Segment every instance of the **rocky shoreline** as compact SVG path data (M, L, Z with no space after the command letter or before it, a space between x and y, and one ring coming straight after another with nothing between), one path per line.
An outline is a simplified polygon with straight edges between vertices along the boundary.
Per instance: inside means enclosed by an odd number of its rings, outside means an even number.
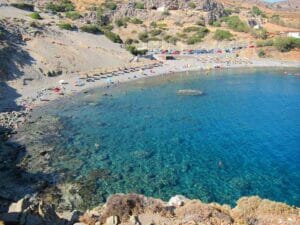
M10 205L8 212L0 214L0 224L44 225L99 225L103 224L108 225L196 225L204 224L225 225L234 225L243 224L251 225L256 224L264 225L271 224L275 225L279 224L292 225L299 224L300 220L300 208L289 206L285 204L259 198L258 196L240 198L237 202L236 207L232 208L227 205L222 205L215 203L204 203L199 200L191 200L179 195L174 196L167 202L157 199L135 194L116 194L109 197L106 203L91 210L84 212L77 211L57 213L51 204L45 204L43 200L34 195L30 196L26 196L17 202Z

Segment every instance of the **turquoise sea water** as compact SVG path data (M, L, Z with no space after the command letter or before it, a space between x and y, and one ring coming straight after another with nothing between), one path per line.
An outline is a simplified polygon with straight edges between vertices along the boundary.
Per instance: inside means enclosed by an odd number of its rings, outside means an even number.
M300 76L283 75L283 71L265 70L240 71L230 70L226 72L211 72L208 76L200 73L182 74L171 80L169 76L141 81L116 88L104 90L113 96L103 96L103 89L91 91L89 95L79 94L71 100L55 103L48 113L59 117L63 128L53 142L55 146L51 164L58 171L63 171L74 181L81 181L95 201L103 201L109 194L135 192L167 200L172 195L181 194L191 198L199 198L204 201L232 204L241 196L257 195L266 198L300 206ZM206 92L205 96L180 96L175 93L180 89L198 89Z

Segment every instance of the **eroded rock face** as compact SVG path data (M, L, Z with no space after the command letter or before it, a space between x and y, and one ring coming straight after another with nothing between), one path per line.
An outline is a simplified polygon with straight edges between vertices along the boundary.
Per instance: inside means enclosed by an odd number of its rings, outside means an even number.
M184 200L184 204L169 204L159 199L151 198L136 194L118 194L110 196L105 205L97 207L92 210L88 210L84 215L80 217L80 224L77 218L79 212L71 213L67 220L62 218L62 213L58 216L51 204L46 204L35 196L27 196L11 206L9 213L0 214L0 221L28 225L64 225L62 224L70 225L75 223L79 225L99 225L103 224L110 225L126 225L133 224L137 225L152 224L181 225L196 225L203 224L226 225L239 225L243 224L268 225L270 224L275 225L292 225L300 223L300 208L292 207L282 203L275 202L257 197L244 197L239 200L236 207L232 209L227 205L220 205L216 203L205 204L199 200L192 200L188 199L183 196L175 196L171 198L169 202L179 202ZM76 214L76 219L74 219L74 214Z
M156 9L161 7L165 7L166 9L173 10L177 10L179 9L181 5L180 4L181 0L146 0L145 3L145 8L150 9Z
M67 220L59 218L55 211L53 206L49 204L44 204L44 202L35 196L26 196L20 200L16 203L12 203L10 207L8 212L0 214L0 220L9 223L13 223L25 225L51 225L55 224L58 225L62 225L67 224Z
M215 21L216 21L222 17L226 15L226 13L223 5L219 3L214 0L205 0L203 4L203 10L207 12L208 12L206 20L207 23L211 24Z
M108 221L116 221L116 218L120 219L118 224L125 225L132 223L134 217L139 219L133 223L148 224L167 224L165 225L200 224L229 225L251 224L264 225L271 224L275 225L284 224L298 224L300 220L299 216L300 210L299 208L292 207L285 204L262 199L258 197L246 197L239 200L236 207L232 209L227 205L220 205L216 203L207 204L197 200L190 200L182 196L172 197L169 202L179 202L184 199L184 204L175 204L171 205L158 199L148 198L142 195L132 194L126 195L118 194L110 197L105 205L89 212L85 214L83 222L90 225L98 224L96 222L104 223Z

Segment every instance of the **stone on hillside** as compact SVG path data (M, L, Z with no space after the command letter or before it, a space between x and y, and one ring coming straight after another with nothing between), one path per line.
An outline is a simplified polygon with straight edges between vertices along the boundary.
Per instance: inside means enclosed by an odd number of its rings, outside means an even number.
M112 217L108 217L106 220L106 225L118 225L119 224L119 220L117 216L110 216Z
M141 225L141 223L138 218L139 217L135 215L131 215L133 216L130 216L129 222L130 221L132 225Z
M168 206L172 206L176 207L183 206L189 199L181 195L177 195L172 197L171 197L168 203Z

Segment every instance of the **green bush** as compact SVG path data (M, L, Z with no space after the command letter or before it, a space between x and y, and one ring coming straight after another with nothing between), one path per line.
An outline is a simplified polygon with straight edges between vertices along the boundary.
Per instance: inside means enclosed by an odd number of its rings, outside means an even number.
M295 48L300 48L300 39L295 38L291 37L287 37L283 38L279 38L275 39L274 44L274 45L277 49L278 50L282 52L287 52Z
M58 26L60 29L69 30L75 30L73 29L77 28L72 25L68 23L62 23L58 24Z
M264 50L260 49L258 53L258 56L261 57L261 58L266 56L266 54Z
M159 23L158 22L157 27L161 29L165 30L169 29L167 27L167 24L165 23Z
M233 11L232 9L224 9L224 11L225 15L229 16L230 15L234 12Z
M138 35L139 40L140 40L145 43L149 41L149 36L147 32L145 31L141 33Z
M187 39L187 44L192 45L198 43L202 41L202 38L197 35L194 35L190 37Z
M209 29L208 29L205 27L200 27L200 29L196 32L195 36L196 35L201 38L203 38L210 32Z
M151 27L156 28L157 27L157 23L154 21L153 20L150 24Z
M143 24L143 21L137 18L132 18L131 20L130 18L130 23L137 24Z
M160 35L162 32L162 30L158 29L154 29L149 32L152 37Z
M284 21L279 17L281 16L274 14L276 15L272 15L271 18L268 19L269 22L272 23L282 26L285 26L286 25Z
M41 20L42 18L38 12L34 12L29 15L32 19Z
M201 17L196 21L196 25L201 26L205 26L205 19L202 17Z
M257 29L259 30L255 29L252 29L251 31L251 35L256 38L262 39L264 40L268 38L268 34L267 30L262 28L263 29Z
M106 31L105 30L104 35L113 42L116 43L123 43L123 42L119 35L110 31Z
M10 5L16 8L28 11L34 11L34 5L25 3L13 3Z
M170 44L176 45L176 44L178 40L178 38L170 35L167 35L163 37L164 41L168 42L166 43L172 43Z
M189 36L185 33L177 33L176 36L181 39L187 39L188 37Z
M104 4L105 8L112 10L116 10L117 6L117 4L113 2L107 2Z
M135 2L134 6L136 10L137 9L144 9L144 3L142 2Z
M261 15L261 16L265 17L265 13L256 6L253 6L251 11L253 15L257 15L257 16Z
M52 11L53 13L62 12L74 11L75 9L75 7L71 1L67 0L63 0L57 3L53 3L51 2L46 5L46 9Z
M214 34L213 38L216 40L220 41L225 40L231 40L233 36L229 31L217 29Z
M260 47L273 46L274 45L274 41L271 39L267 39L269 40L265 40L257 41L256 45L258 46L256 47Z
M237 16L230 16L225 18L225 22L227 23L228 27L235 31L242 32L248 32L249 30L249 29L248 25L244 22Z
M127 27L127 23L123 20L122 19L118 19L114 21L116 22L114 23L118 26L116 27L123 27L121 26Z
M130 38L125 40L125 45L130 45L134 43L134 40Z
M189 8L194 9L196 8L196 4L193 2L189 2L188 5Z
M212 26L217 27L221 27L221 22L219 21L214 21L212 24Z
M147 50L138 50L135 46L131 45L126 45L126 47L125 47L127 51L129 51L131 54L136 55L145 55L147 52Z
M201 28L200 27L190 26L191 27L187 27L183 29L183 32L188 33L192 32L196 32L200 30Z
M102 8L98 8L96 12L96 14L99 25L103 26L108 25L110 21L108 16L107 16L103 14L103 10Z
M72 20L76 20L81 18L82 17L78 12L74 11L68 11L70 12L66 12L66 17Z
M81 31L94 34L101 33L101 31L97 25L84 25L81 27L80 28Z
M113 30L113 25L109 24L105 25L104 24L101 28L102 31L109 31Z

